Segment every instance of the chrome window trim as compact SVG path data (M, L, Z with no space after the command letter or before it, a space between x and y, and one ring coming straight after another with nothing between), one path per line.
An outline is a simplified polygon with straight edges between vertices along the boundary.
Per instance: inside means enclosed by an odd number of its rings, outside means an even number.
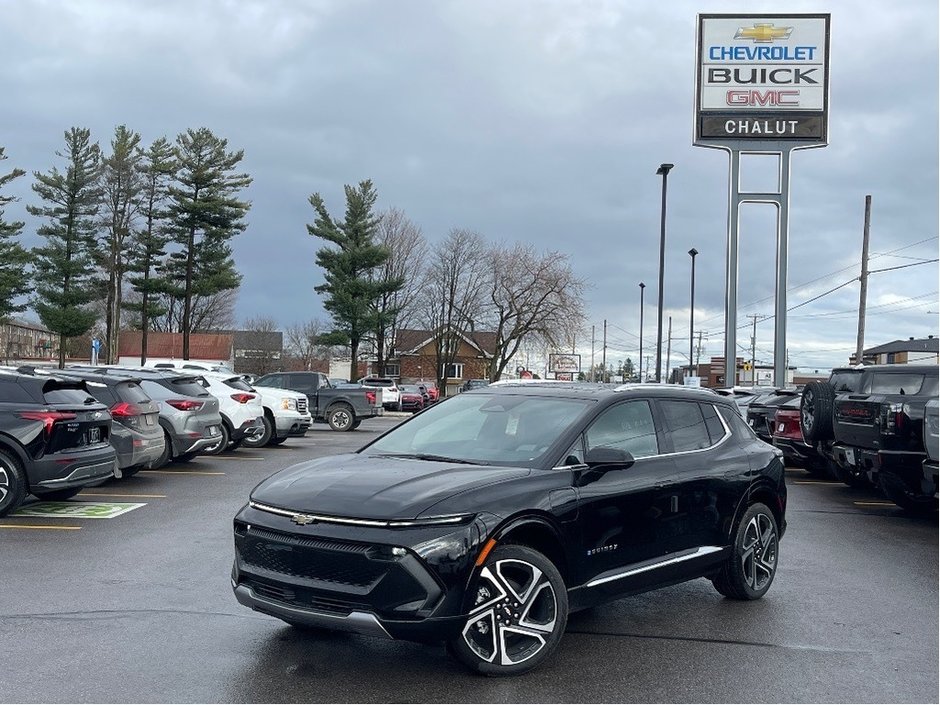
M722 547L714 546L700 546L694 552L673 557L653 564L626 570L626 571L602 578L597 578L587 583L585 587L592 587L664 567L714 553L723 550Z

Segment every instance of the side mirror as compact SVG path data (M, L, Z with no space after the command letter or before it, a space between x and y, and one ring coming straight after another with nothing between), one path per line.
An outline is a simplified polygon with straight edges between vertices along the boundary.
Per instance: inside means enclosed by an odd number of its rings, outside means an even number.
M586 465L593 469L609 470L630 468L635 462L635 459L629 451L618 448L603 446L590 449L586 456L585 461Z

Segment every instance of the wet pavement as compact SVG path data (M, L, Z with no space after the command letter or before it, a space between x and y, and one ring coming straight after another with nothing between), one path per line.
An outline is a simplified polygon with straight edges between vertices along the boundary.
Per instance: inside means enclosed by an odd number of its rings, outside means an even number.
M533 673L508 680L471 676L439 648L342 634L313 637L237 605L229 582L232 554L231 520L255 484L275 471L304 459L354 449L399 419L369 419L354 433L335 433L321 425L282 446L201 458L85 491L73 501L141 503L145 505L113 518L9 517L0 520L0 699L4 702L670 702L936 702L938 698L938 536L936 515L922 520L908 516L873 492L813 479L797 469L789 471L788 531L781 543L779 572L769 594L759 602L739 603L721 598L708 581L699 580L627 599L571 617L565 637L552 659Z

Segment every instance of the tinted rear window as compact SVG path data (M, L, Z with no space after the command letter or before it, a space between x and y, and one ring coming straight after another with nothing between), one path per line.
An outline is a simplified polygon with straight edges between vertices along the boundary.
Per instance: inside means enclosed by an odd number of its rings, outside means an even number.
M712 444L709 435L699 404L693 402L662 400L660 404L666 421L674 452L680 452L707 448Z
M33 403L37 401L31 397L27 390L13 379L0 379L0 402Z
M719 412L727 425L731 428L734 435L742 439L753 439L757 437L753 431L738 413L723 406L719 406Z
M110 407L116 403L117 399L111 388L102 383L87 381L86 382L90 393L96 400Z
M725 434L725 429L718 416L714 406L707 404L701 404L700 406L708 432L712 444L717 443Z
M149 402L151 399L141 387L138 383L130 382L117 385L116 390L117 396L119 396L121 401L132 403Z
M254 391L252 387L240 377L235 377L230 379L225 380L225 384L230 387L242 391L250 392Z
M830 384L833 386L836 393L847 392L854 392L858 390L858 385L862 375L862 370L857 371L846 371L834 372L830 379Z
M876 373L872 376L870 393L875 394L902 394L906 395L917 394L923 385L924 381L924 375L911 373Z
M84 404L90 397L89 393L82 389L66 388L47 389L43 395L46 403L53 404Z
M186 378L178 378L169 380L169 388L175 393L183 395L197 397L208 396L208 392L203 387L196 378L188 377Z

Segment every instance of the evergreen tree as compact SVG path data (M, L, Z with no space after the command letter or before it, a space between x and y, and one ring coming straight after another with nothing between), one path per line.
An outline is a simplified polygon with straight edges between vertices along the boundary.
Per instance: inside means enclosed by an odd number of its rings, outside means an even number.
M142 157L139 134L131 131L123 124L116 128L111 145L112 153L103 159L101 181L104 199L103 224L105 228L103 268L108 276L108 284L106 310L106 358L109 363L115 363L117 359L123 292L123 284L126 262L126 241L130 236L132 226L138 212L143 181L139 167Z
M3 218L5 206L16 200L14 196L0 196L0 324L12 314L23 311L26 307L26 303L16 303L18 298L28 293L30 286L28 267L31 258L28 252L17 241L24 226L23 222L8 222ZM25 174L24 170L14 169L10 172L0 176L0 190L15 179ZM4 148L0 146L0 162L8 158L4 154Z
M189 343L193 325L193 296L209 296L239 287L240 276L235 269L229 241L246 227L243 219L251 204L237 199L238 192L250 185L252 179L246 174L235 171L244 154L242 150L235 152L227 152L227 140L218 138L207 127L196 130L190 129L178 136L175 151L178 167L175 184L170 188L170 212L174 230L174 240L180 247L180 252L185 261L183 281L178 283L183 290L182 305L183 359L189 359Z
M307 226L309 234L325 240L339 248L323 247L316 252L316 264L324 269L325 283L314 288L318 293L325 294L324 309L332 315L333 331L320 339L325 344L350 345L352 357L349 380L358 379L358 350L363 337L375 329L378 323L374 302L385 293L401 286L399 281L388 281L371 276L372 271L387 261L390 252L374 241L378 218L372 214L377 195L371 181L365 180L356 187L345 185L346 204L345 221L335 221L329 214L319 193L310 196L309 201L316 212L315 223Z
M84 334L94 325L97 315L88 305L98 297L99 287L95 268L96 222L102 192L99 183L101 151L97 143L92 143L89 129L73 127L65 133L66 151L55 153L67 161L65 174L53 166L47 174L33 172L36 182L31 187L45 205L27 207L28 213L48 220L36 230L46 241L46 246L34 248L36 286L33 307L46 327L59 334L59 367L65 367L66 339Z
M128 280L140 297L140 301L124 304L125 308L138 314L142 337L141 364L146 365L148 344L148 333L152 326L154 318L164 315L166 310L161 303L161 294L165 293L168 283L158 268L163 257L168 240L166 232L167 204L170 184L176 172L176 164L173 147L165 137L153 142L144 154L138 167L142 181L140 204L140 214L144 227L135 233L129 249L126 268L131 275Z

